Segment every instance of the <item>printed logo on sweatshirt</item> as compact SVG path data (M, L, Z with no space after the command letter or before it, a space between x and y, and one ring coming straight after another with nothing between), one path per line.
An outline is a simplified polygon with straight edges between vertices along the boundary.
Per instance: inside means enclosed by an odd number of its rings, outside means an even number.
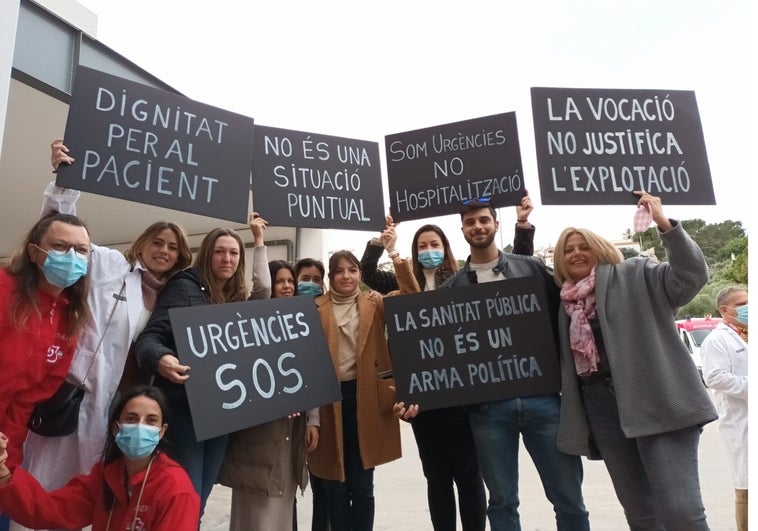
M47 363L53 364L57 362L61 358L63 357L63 351L61 347L57 345L52 345L47 349L46 359Z

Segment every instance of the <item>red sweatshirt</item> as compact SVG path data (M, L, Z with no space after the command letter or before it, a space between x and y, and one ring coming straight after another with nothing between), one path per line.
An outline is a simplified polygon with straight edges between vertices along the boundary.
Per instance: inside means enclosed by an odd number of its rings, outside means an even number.
M3 376L0 380L0 429L9 439L7 466L12 469L21 463L23 456L23 445L28 431L27 424L35 404L44 401L55 393L67 375L77 341L65 334L68 324L64 309L68 302L65 298L53 296L45 292L39 292L40 317L32 314L20 331L9 322L9 306L16 304L17 279L0 268L0 364Z
M0 510L14 521L28 528L80 528L92 524L92 531L105 531L110 511L105 507L103 481L107 483L115 496L114 506L110 526L110 531L130 529L137 509L135 531L197 531L199 524L199 498L183 468L164 454L159 453L151 466L139 507L136 507L145 474L144 470L128 480L129 497L125 483L126 471L124 460L120 459L104 466L99 462L89 474L76 476L65 487L47 493L31 474L20 468L15 469L10 483L0 487Z

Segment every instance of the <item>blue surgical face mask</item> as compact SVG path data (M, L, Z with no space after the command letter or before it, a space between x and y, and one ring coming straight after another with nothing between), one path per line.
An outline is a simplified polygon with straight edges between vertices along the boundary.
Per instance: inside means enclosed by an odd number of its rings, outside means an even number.
M160 428L156 426L152 426L144 424L123 423L119 425L119 430L115 437L115 442L126 458L134 460L142 459L151 455L157 446L160 440Z
M736 318L739 323L746 325L748 325L748 304L741 305L743 306L736 307Z
M315 282L309 281L299 281L298 284L298 295L304 295L319 296L323 294L323 290L321 286Z
M423 269L434 269L438 267L442 264L444 257L444 252L439 250L427 250L418 252L418 260L421 265Z
M88 268L88 259L78 253L72 248L64 252L51 249L47 251L38 247L37 248L48 254L42 268L43 273L47 281L51 284L60 288L66 288L74 284L81 278L86 275Z

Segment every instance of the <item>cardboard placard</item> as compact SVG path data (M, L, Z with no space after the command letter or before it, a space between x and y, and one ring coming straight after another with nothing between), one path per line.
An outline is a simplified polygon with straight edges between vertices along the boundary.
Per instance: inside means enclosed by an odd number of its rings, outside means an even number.
M505 113L385 136L388 179L390 194L390 210L395 222L458 213L464 200L488 197L494 208L519 204L525 191L515 112Z
M716 204L700 119L694 92L688 91L549 88L531 88L534 129L542 203L559 205L608 204L634 204L639 199L631 192L643 190L661 198L664 204L675 205Z
M330 228L371 231L384 229L385 223L380 161L378 144L373 142L256 125L255 130L255 151L252 182L254 207L271 225L291 227Z
M385 305L389 341L398 400L420 405L422 411L427 410L559 391L560 387L560 368L551 322L551 317L542 278L524 277L475 285L386 298Z
M191 366L190 376L185 385L197 439L203 440L280 418L341 399L340 388L313 297L302 296L170 309L169 314L178 353L182 363Z
M232 221L246 223L247 219L253 144L253 119L197 102L173 93L79 66L77 71L65 133L65 141L75 162L70 165L62 164L58 170L56 182L59 186Z

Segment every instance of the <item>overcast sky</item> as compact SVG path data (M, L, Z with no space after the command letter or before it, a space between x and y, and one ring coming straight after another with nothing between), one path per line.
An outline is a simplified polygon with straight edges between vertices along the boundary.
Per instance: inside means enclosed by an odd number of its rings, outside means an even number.
M249 116L259 124L379 142L383 154L384 135L516 110L525 183L538 207L530 220L537 226L536 247L553 244L562 228L569 224L590 228L613 240L631 226L635 207L572 207L540 206L529 90L531 86L695 90L718 205L693 207L673 206L666 211L673 218L701 218L709 222L738 219L748 226L748 198L745 189L749 174L748 139L748 3L744 1L615 1L578 0L526 2L450 2L430 1L336 2L300 2L133 0L127 3L104 0L78 0L98 15L98 39L192 99ZM468 254L457 215L432 219L446 230L460 259ZM360 254L370 233L332 231L332 247L348 247ZM412 232L427 220L400 224L400 250L409 253ZM511 242L515 208L501 209L503 244Z

